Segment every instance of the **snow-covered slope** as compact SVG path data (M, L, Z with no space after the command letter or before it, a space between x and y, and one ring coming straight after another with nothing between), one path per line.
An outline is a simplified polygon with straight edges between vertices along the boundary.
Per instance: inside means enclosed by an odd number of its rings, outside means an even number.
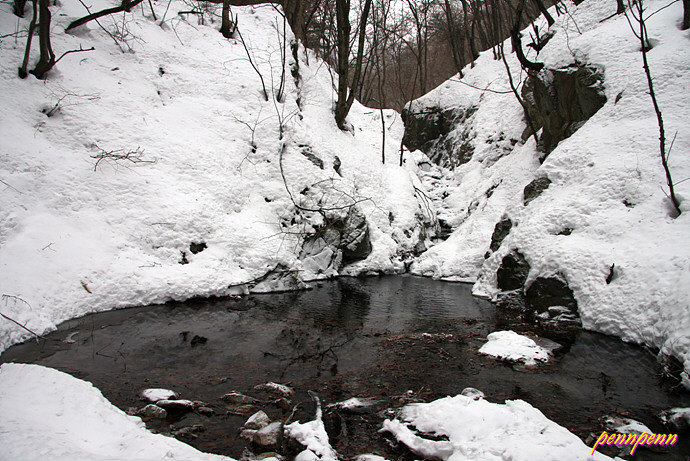
M444 175L456 181L439 207L455 230L448 240L430 249L411 267L414 273L442 278L476 281L475 294L491 296L496 294L496 271L506 253L517 248L531 265L527 286L536 278L563 275L574 293L585 328L621 336L625 340L650 345L681 358L690 369L690 243L690 181L690 110L690 31L679 30L683 7L679 1L664 9L668 2L646 1L647 26L653 47L648 55L657 95L666 126L667 147L675 137L669 161L684 213L674 220L665 191L666 182L659 155L658 127L642 65L640 46L623 15L600 21L615 12L615 3L590 0L577 6L567 3L569 14L558 16L553 39L535 59L554 69L577 62L594 65L603 71L607 103L573 135L565 140L540 165L534 140L518 141L525 126L523 111L510 89L504 64L493 60L490 52L482 54L474 68L467 68L463 83L495 91L480 91L452 79L414 103L421 106L478 107L470 134L475 151L471 161ZM503 244L485 260L494 227L505 213L514 224ZM523 188L537 177L549 177L552 185L527 205L523 205ZM507 56L516 83L522 80L515 55ZM614 263L613 279L606 283Z
M345 268L348 273L404 270L403 257L419 241L421 210L414 195L415 174L394 165L403 123L394 111L385 112L390 165L381 163L381 124L379 112L354 104L348 121L354 126L350 133L337 130L331 109L335 96L328 67L301 49L296 63L292 57L290 29L273 6L232 8L253 62L239 39L225 39L218 31L219 4L214 15L177 14L191 7L180 1L153 3L158 20L154 21L148 6L87 23L66 34L64 27L87 12L78 2L65 2L53 7L53 47L57 56L68 50L96 48L92 51L67 54L43 82L31 76L22 81L16 74L24 53L25 35L0 38L0 228L0 312L39 334L64 320L89 312L198 296L221 295L247 290L246 284L275 269L295 271L290 283L338 274L340 257L327 252L299 258L302 239L323 222L322 211L331 218L345 215L353 203L366 214L373 251L367 259ZM29 18L14 17L10 3L0 4L0 36L27 29ZM27 336L28 332L6 319L0 318L0 351ZM107 0L97 0L89 5L94 12L120 3ZM279 281L257 289L279 289L286 284ZM286 190L286 185L297 204L315 211L297 210ZM265 82L269 100L264 100L261 81L254 65ZM275 101L285 74L283 100ZM31 62L38 58L36 37ZM290 73L299 67L299 82Z

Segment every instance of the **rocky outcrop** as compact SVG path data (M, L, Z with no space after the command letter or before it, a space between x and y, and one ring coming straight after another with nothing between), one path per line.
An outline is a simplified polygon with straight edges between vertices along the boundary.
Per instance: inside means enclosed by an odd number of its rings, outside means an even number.
M543 178L538 178L529 183L523 190L523 203L526 207L530 202L542 194L542 192L550 186L551 182L547 177L541 177Z
M494 252L498 249L505 238L510 232L514 223L507 216L503 216L501 220L496 224L492 235L490 246L490 251Z
M368 223L364 214L358 207L353 206L345 214L341 210L325 214L322 224L313 227L315 232L304 239L300 255L300 259L306 262L313 271L321 273L331 269L337 270L343 265L352 263L364 259L371 253L372 249L369 233Z
M500 290L506 291L522 289L527 279L530 270L530 266L524 256L518 250L514 250L503 258L501 265L497 272L497 285Z
M597 67L573 64L567 67L559 69L545 68L538 72L530 71L527 79L521 91L531 123L523 134L523 140L532 135L532 127L536 132L543 128L539 141L540 150L548 155L560 141L570 136L577 130L606 103L607 99L604 92L603 75Z
M402 110L402 117L405 127L403 143L410 151L421 150L435 163L441 166L450 168L460 165L469 161L474 153L474 147L471 141L473 137L469 121L478 109L473 106L467 108L455 107L451 108L431 107L424 107L417 109L412 109L408 106Z

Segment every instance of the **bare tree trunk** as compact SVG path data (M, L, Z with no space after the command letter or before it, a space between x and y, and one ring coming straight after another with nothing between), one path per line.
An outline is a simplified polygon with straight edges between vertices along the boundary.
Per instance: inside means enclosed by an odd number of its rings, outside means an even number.
M18 70L18 74L20 78L24 79L28 76L27 70L31 47L33 37L35 32L37 17L38 16L37 3L38 0L32 0L33 10L33 15L29 26L27 40L24 57L22 65Z
M617 8L616 15L623 14L625 11L625 7L624 0L617 0Z
M335 115L336 124L341 129L345 129L345 120L354 101L356 90L358 86L361 75L367 19L371 6L372 0L366 0L363 9L359 27L358 49L354 65L354 73L352 83L352 90L348 91L349 64L350 44L349 45L351 27L349 21L350 0L336 0L336 12L338 43L337 42L338 54L337 71L339 79L338 84L338 98L336 102Z
M669 165L668 164L668 156L669 152L666 151L666 143L664 123L661 111L657 101L650 69L647 57L647 53L651 48L648 37L644 15L644 8L642 0L639 0L631 7L637 10L637 14L632 13L639 24L639 31L636 35L641 44L641 50L643 61L643 66L647 79L649 92L657 118L659 130L659 147L662 166L664 170L669 190L669 197L677 214L681 215L680 203L676 195Z
M528 69L539 72L544 67L543 63L537 63L529 61L524 54L522 47L521 39L520 26L524 4L524 0L521 0L518 6L516 16L517 16L514 24L511 30L511 44L522 67Z
M25 7L27 0L14 0L14 4L13 9L14 14L19 17L24 17L24 13Z
M231 29L230 10L230 0L224 0L222 7L222 20L220 32L226 38L231 38L233 34Z
M49 7L49 0L38 0L39 4L39 42L40 56L35 68L30 72L40 79L44 79L45 75L55 64L55 56L53 52L50 40L50 33L51 15Z
M684 10L683 20L681 28L681 30L685 30L690 29L690 0L683 0L683 4Z
M534 0L540 12L546 19L549 27L553 25L555 21L554 20L553 18L549 13L542 0Z
M454 25L454 19L452 14L452 10L450 5L449 0L444 0L445 8L446 20L448 24L449 42L450 40L451 50L453 55L453 59L456 69L459 73L460 78L463 78L462 69L463 67L460 52L458 48L456 33Z
M471 28L468 20L469 10L469 6L466 0L461 0L463 9L463 17L465 33L469 43L471 56L472 68L474 65L474 61L479 57L479 53L477 50L475 38L474 33L474 20Z

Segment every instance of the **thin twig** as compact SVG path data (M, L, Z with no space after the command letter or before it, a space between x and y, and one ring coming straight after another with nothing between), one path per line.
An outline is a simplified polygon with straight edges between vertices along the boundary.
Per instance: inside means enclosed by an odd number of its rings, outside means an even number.
M37 339L40 338L45 340L45 337L33 331L25 326L19 322L13 319L2 313L0 313L0 316L14 323L20 327L24 329L35 336Z

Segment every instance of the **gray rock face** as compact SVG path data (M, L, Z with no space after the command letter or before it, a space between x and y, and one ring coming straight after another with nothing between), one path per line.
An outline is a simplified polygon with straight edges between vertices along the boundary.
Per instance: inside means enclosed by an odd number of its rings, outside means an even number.
M167 411L159 406L153 404L149 404L137 412L138 415L143 417L161 419L167 419Z
M372 249L369 233L368 223L364 214L358 207L352 206L345 215L338 213L327 214L322 225L315 228L316 234L305 238L300 256L302 259L308 256L314 256L323 254L325 249L330 248L327 255L331 262L346 264L364 259L371 253ZM340 250L339 256L335 250Z
M496 224L491 239L490 249L493 253L498 249L505 238L509 233L512 228L513 224L511 220L507 216L503 216L501 220Z
M523 203L525 206L533 200L539 196L550 186L551 182L547 177L541 177L543 178L538 178L529 183L523 190Z
M415 110L405 107L402 112L402 117L405 127L403 143L410 150L422 150L434 163L446 167L454 167L469 161L474 153L474 147L471 141L472 137L470 125L465 123L475 114L477 108L473 106L468 108L454 107L455 108L425 107ZM465 128L458 131L458 127L466 124Z
M528 113L535 130L543 129L539 142L540 149L547 154L551 152L560 141L570 136L577 130L606 103L607 99L605 95L603 83L604 77L600 70L592 66L573 64L567 67L559 69L553 69L545 68L538 72L530 71L521 92L528 109ZM529 125L523 136L523 140L532 135Z
M192 401L181 399L176 400L172 400L164 399L156 402L156 405L168 411L191 411L194 409L194 405Z
M244 426L245 428L250 429L259 430L269 425L271 421L267 414L261 410L252 415L246 422Z
M270 424L254 433L253 438L254 443L262 447L277 447L282 437L283 426L282 423L277 421Z
M524 285L527 279L530 270L530 266L523 255L518 250L514 250L503 258L501 265L497 272L497 284L498 288L505 291L521 289Z

